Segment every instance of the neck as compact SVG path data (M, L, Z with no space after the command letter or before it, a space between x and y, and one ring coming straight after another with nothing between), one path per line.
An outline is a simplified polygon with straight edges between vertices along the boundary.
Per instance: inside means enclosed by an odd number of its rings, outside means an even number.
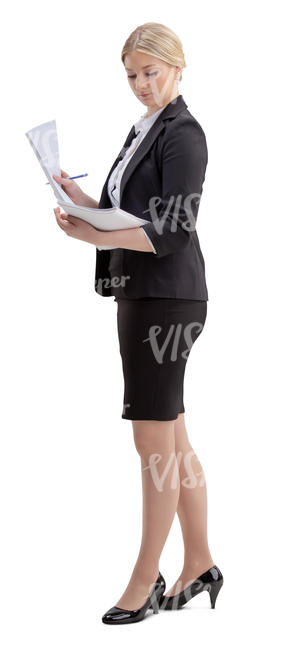
M160 109L164 108L166 106L174 99L179 96L180 93L178 91L174 91L176 92L166 101L161 106L156 104L149 106L147 110L146 117L148 117L152 115L157 111Z

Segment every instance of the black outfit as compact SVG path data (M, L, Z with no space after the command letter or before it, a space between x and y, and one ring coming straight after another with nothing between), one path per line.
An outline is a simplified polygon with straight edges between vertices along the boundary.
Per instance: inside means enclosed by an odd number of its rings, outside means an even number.
M208 300L208 295L205 277L205 265L195 227L207 162L207 148L205 135L200 125L190 113L181 94L167 105L150 128L132 156L123 173L120 189L120 208L136 216L151 221L142 226L151 240L158 254L119 248L110 250L97 250L96 257L95 289L100 295L130 298L153 297L179 298L201 300ZM103 187L98 208L112 208L107 189L108 178L136 134L133 126L120 153L114 162ZM119 287L111 287L111 279L115 275L116 279L128 276Z
M122 418L145 420L175 420L180 412L184 412L183 393L183 382L186 363L191 347L203 328L206 316L208 295L205 276L205 265L196 230L196 221L208 157L205 135L197 120L191 115L180 94L166 106L152 125L133 154L123 173L120 188L120 208L150 222L142 226L155 247L156 253L125 249L97 250L95 281L95 291L103 296L114 296L118 309L117 315L118 333L125 385ZM109 177L133 139L136 131L133 126L120 153L114 162L103 187L98 208L112 207L107 188Z
M207 301L200 301L173 299L144 298L140 300L118 299L117 324L123 371L125 382L122 418L135 420L171 420L176 419L179 413L185 412L183 397L183 386L186 363L192 346L202 330L206 318L207 306Z

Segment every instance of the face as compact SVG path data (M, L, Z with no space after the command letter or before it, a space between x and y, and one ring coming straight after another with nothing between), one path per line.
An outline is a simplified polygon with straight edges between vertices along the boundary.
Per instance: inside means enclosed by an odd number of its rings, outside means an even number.
M175 79L176 75L180 73L181 68L178 66L172 66L168 64L156 57L135 50L125 55L124 63L129 84L133 92L136 96L148 109L148 114L161 108L167 104L179 94L177 83Z

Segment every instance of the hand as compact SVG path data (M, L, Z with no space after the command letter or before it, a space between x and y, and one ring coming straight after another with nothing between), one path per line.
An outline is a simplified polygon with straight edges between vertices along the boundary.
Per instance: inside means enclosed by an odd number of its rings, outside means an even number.
M60 213L60 206L54 209L57 222L60 227L67 235L86 242L96 245L96 239L97 233L100 233L100 231L84 220L65 213Z
M60 184L62 188L73 202L78 205L84 205L84 200L85 194L76 182L72 180L65 180L69 175L61 169L61 177L53 174L52 176L56 182Z

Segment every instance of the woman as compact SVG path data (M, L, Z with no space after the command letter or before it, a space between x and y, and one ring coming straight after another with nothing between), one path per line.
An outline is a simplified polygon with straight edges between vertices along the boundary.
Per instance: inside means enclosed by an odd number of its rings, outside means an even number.
M183 383L186 363L192 345L202 330L206 317L208 296L205 279L205 267L195 227L207 162L207 150L204 131L189 111L177 88L185 62L180 40L173 31L161 24L147 23L133 30L122 51L122 59L132 91L146 108L146 112L133 126L107 177L99 203L85 194L73 180L64 180L69 175L61 170L61 177L54 176L74 202L84 206L105 208L117 206L145 220L139 227L114 231L99 231L82 220L55 210L57 223L68 235L107 249L97 250L95 289L102 296L113 296L117 304L117 324L125 387L122 418L132 420L134 441L141 460L143 496L143 525L141 545L136 563L126 589L116 604L108 610L102 618L103 623L120 624L141 621L150 607L156 614L159 608L177 609L198 593L207 589L213 607L224 578L211 557L207 539L207 498L203 470L189 442L184 420ZM182 571L172 587L165 593L165 581L159 570L159 560L176 512L179 518L182 531L185 551ZM187 467L191 473L187 478Z

